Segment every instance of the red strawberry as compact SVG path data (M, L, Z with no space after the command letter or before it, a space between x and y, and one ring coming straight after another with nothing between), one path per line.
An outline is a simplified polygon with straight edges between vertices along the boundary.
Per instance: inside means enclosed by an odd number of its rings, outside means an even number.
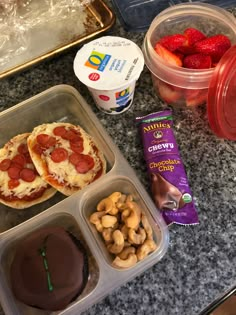
M195 90L191 89L187 89L186 91L185 89L185 97L186 105L190 107L191 106L196 106L204 104L207 101L208 89L200 89Z
M164 60L173 65L177 66L182 67L182 62L180 58L176 55L158 43L157 43L154 48L158 55Z
M231 43L228 37L224 35L219 34L207 38L203 40L196 42L194 45L196 52L197 52L209 55L212 57L213 62L216 62L220 60L220 59L227 50L231 47Z
M182 92L180 88L172 86L160 80L154 83L156 86L158 90L160 96L162 100L169 104L173 104L177 102L182 96Z
M183 67L193 69L206 69L211 68L212 64L211 58L209 55L205 55L200 53L197 54L189 55L184 58L183 63Z
M174 51L180 47L186 44L187 42L186 37L184 35L180 34L175 34L173 35L168 35L163 37L159 40L159 44L160 44L164 47L170 51Z
M188 45L186 46L191 46L197 42L206 38L206 36L200 31L194 28L187 28L186 30L185 28L184 35L186 36Z
M181 46L183 47L179 47L175 53L177 52L183 54L185 56L190 55L196 53L195 47L193 46Z

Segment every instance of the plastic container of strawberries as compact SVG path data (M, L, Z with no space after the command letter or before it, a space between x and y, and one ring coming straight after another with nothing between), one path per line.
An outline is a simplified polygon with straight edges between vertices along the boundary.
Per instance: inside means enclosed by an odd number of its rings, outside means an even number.
M122 25L126 31L138 32L145 31L148 29L153 19L162 11L169 7L177 4L190 2L192 3L200 1L191 0L193 1L185 0L172 0L168 1L164 0L112 0L113 5L116 13ZM208 1L203 0L199 2L204 2L224 8L230 8L236 5L234 0L206 0Z
M233 14L222 8L213 5L200 3L187 3L173 6L161 12L153 21L146 34L143 45L143 51L146 65L149 69L151 73L154 88L160 98L168 104L177 107L190 107L205 104L209 97L208 108L208 114L210 125L215 133L220 137L236 140L236 116L228 123L228 116L232 116L234 112L232 107L234 95L236 74L235 75L236 63L235 53L236 35L236 20ZM227 52L226 56L221 58L216 67L205 69L191 69L170 64L157 54L154 48L157 42L166 35L183 34L186 28L194 28L200 31L208 37L220 34L224 34L230 39L232 47ZM216 87L222 85L226 88L220 90ZM224 104L219 112L220 104ZM211 95L216 95L214 101ZM209 94L209 86L211 92Z

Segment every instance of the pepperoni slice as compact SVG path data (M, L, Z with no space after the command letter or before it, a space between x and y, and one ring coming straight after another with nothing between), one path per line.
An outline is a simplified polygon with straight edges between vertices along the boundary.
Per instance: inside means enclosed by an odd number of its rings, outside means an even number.
M69 161L75 166L76 166L82 161L86 162L87 164L88 171L89 170L93 168L95 163L94 164L94 160L91 156L82 154L72 153L69 157Z
M26 160L26 163L30 164L29 163L33 164L31 157L28 151L24 156Z
M19 179L20 177L20 175L21 169L15 166L11 166L7 171L8 171L8 176L12 179Z
M77 130L69 129L71 130L66 130L66 133L62 135L62 138L66 140L73 140L79 137L79 134L75 131Z
M69 158L70 164L71 162L74 166L77 165L82 159L83 161L82 155L83 154L72 153L69 157Z
M35 153L39 155L41 155L43 152L43 150L40 144L36 143L33 147L34 148L32 148Z
M38 143L43 147L46 148L48 148L55 145L56 143L56 139L53 137L47 134L38 134L36 138Z
M13 189L17 187L17 185L18 187L20 183L18 179L10 179L8 182L8 187L9 189Z
M21 170L20 173L20 178L25 181L27 182L31 182L34 181L35 177L36 179L36 175L35 173L32 169L26 168L25 168Z
M37 135L36 139L39 144L41 145L45 145L49 139L51 137L47 134L40 134L38 135Z
M24 155L22 154L17 154L14 158L13 156L12 162L19 165L22 169L25 163L26 163L26 159Z
M65 135L66 131L67 131L65 127L66 126L57 126L59 127L55 127L53 130L54 135L59 136L63 137L61 136Z
M51 136L50 137L46 144L45 145L46 149L47 148L54 146L55 146L56 142L56 138L55 138Z
M5 171L8 170L9 166L10 168L11 160L7 158L7 159L2 160L0 163L0 169L1 171Z
M89 170L93 168L95 164L94 160L91 156L87 155L84 155L84 159L87 163L89 168Z
M77 171L77 172L82 174L86 173L91 169L94 167L94 160L91 156L87 155L79 154L81 155L77 155L78 157L78 158L77 162L75 156L72 155L70 156L72 161L73 162L77 164L74 164Z
M71 144L76 144L78 142L83 142L83 138L78 134L76 134L75 137L69 140Z
M76 141L70 141L70 147L73 152L78 153L82 153L84 149L83 142L82 138L80 138Z
M89 167L87 161L85 160L83 160L79 162L78 163L75 167L78 173L83 174L87 173L89 171Z
M23 154L23 155L27 153L28 152L28 148L26 144L23 143L19 145L17 149L17 150L19 154Z
M56 163L58 163L64 161L68 158L68 153L66 149L62 148L57 148L53 150L51 154L51 159Z

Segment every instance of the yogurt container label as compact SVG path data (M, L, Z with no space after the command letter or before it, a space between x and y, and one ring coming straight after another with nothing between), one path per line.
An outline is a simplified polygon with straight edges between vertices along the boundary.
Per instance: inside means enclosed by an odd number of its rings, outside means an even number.
M104 36L85 45L78 51L74 61L74 71L79 80L87 86L99 108L107 113L114 114L120 113L128 109L132 102L135 88L135 84L139 77L144 67L144 59L141 49L133 42L124 38L112 36Z

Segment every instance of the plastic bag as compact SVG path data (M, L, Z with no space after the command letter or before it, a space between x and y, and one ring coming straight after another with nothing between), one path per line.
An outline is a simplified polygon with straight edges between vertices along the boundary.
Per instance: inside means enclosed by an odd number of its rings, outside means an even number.
M2 68L16 57L25 53L29 50L35 51L39 47L35 48L35 43L30 42L34 32L40 31L42 39L44 36L43 32L51 32L51 40L55 40L55 46L59 44L61 39L60 35L66 27L63 24L63 20L67 19L69 20L76 12L78 18L78 11L82 13L85 9L93 0L0 0L0 67ZM74 25L75 30L83 27L85 15L81 14L81 21L78 21L79 25ZM48 38L45 38L46 43L50 41ZM74 23L76 19L74 16L74 20L70 23ZM57 35L58 39L54 39Z

